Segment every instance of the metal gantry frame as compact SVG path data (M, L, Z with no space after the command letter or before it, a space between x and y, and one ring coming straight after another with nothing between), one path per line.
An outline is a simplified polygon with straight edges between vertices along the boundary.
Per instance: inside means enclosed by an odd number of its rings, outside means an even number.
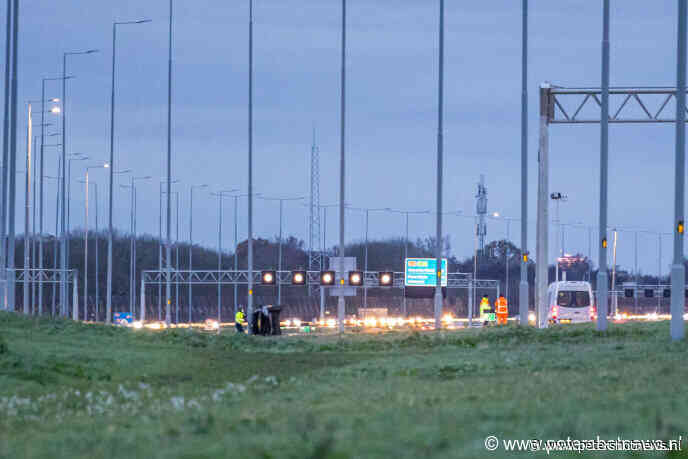
M540 260L548 260L548 229L549 171L548 163L549 151L549 125L602 124L603 88L594 87L566 88L545 83L540 86L540 121L538 193L537 235L536 308L538 325L543 326L547 313L546 297L548 285L548 263ZM621 124L658 124L677 123L677 92L675 87L638 87L614 87L608 89L609 105L608 123ZM601 250L607 250L606 231L600 234L598 243ZM598 285L598 301L606 304L605 300ZM598 268L606 273L604 259ZM601 206L606 206L606 193L601 200ZM606 293L608 286L604 286L602 293ZM603 310L598 307L601 316Z
M276 276L275 284L262 284L261 279L262 271L253 271L249 279L249 270L176 270L169 273L169 283L175 285L252 285L257 286L290 285L296 287L316 286L323 291L327 288L338 286L320 286L321 271L306 271L306 285L296 285L292 283L293 271L275 271ZM468 289L468 319L472 320L473 305L472 298L473 289L489 289L495 290L498 297L500 293L500 284L499 280L481 279L474 279L471 273L447 273L447 289ZM146 285L161 285L168 282L166 270L147 270L142 271L140 297L140 320L146 321L146 298L145 291ZM404 272L394 272L392 286L381 286L379 282L379 271L365 271L364 276L364 283L360 287L389 289L394 288L404 288ZM324 317L324 303L325 295L321 295L321 317Z
M73 283L72 295L73 297L72 314L72 319L76 321L79 318L78 315L79 304L78 299L78 271L74 269L69 270L51 269L7 269L8 278L15 283L21 283L26 285L39 284L39 291L42 284L63 284ZM59 310L66 310L63 306ZM5 283L7 281L3 279L2 282ZM10 275L14 271L14 276Z

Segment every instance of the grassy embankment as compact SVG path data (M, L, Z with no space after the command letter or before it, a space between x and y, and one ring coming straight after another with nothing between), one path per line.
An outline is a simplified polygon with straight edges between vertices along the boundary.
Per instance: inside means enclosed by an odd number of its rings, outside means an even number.
M239 336L230 329L217 336L182 329L156 332L35 319L0 313L0 458L171 458L257 457L266 458L362 458L507 457L513 454L485 451L484 438L490 434L502 439L545 439L586 438L671 439L688 435L688 345L669 343L668 323L611 325L609 333L601 337L590 325L557 327L541 331L510 326L499 329L424 333L402 332L337 336L267 338Z

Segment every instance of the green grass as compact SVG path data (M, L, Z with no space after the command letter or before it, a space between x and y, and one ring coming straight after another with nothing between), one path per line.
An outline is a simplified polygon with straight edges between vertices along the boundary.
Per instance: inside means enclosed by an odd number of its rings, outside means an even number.
M268 338L241 336L228 329L219 335L181 329L158 332L26 318L0 312L0 457L5 458L361 458L510 457L518 453L486 452L483 439L490 434L502 439L587 439L591 438L668 439L684 436L683 450L688 450L688 372L686 343L669 343L668 323L612 325L607 334L598 334L589 324L539 330L510 326L496 329L442 332L409 332Z

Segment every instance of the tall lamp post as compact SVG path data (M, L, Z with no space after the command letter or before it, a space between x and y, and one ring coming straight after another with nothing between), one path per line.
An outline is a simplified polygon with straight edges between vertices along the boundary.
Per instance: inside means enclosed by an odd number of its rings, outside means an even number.
M168 184L168 180L160 180L159 197L159 242L158 246L159 264L159 271L163 272L163 228L162 223L163 215L162 206L163 208L162 199L164 194L162 189L163 185ZM158 283L158 320L162 321L162 283ZM170 185L179 183L179 179L169 181ZM168 191L172 186L168 187ZM170 210L168 207L168 214Z
M89 187L90 184L94 185L95 217L95 284L96 288L95 295L95 321L99 321L99 298L100 300L99 291L99 216L98 195L99 197L98 188L98 183L91 180L89 180ZM86 180L80 180L79 183L86 184ZM88 223L85 228L88 232Z
M135 260L136 254L136 187L135 182L138 181L151 179L151 176L136 177L132 176L130 179L130 185L119 185L123 188L131 189L130 222L131 233L130 236L130 261L129 292L129 309L130 313L135 314L136 275L136 262Z
M560 217L560 202L565 202L568 200L568 196L563 194L560 192L551 193L550 198L556 202L556 212L555 219L558 226L559 232L555 261L555 282L559 281L559 257L563 255L563 243L561 242L563 239L563 234L562 225Z
M44 162L45 136L45 126L47 125L44 118L46 97L45 92L45 86L47 81L55 81L72 79L75 76L67 76L48 78L43 78L41 88L42 111L41 122L41 141L39 173L39 243L39 253L38 257L39 261L39 269L42 270L44 266L43 255L43 233L44 205ZM39 309L42 313L43 295L42 283L40 283L38 297ZM51 98L49 102L61 102L56 98ZM53 135L60 135L59 132ZM62 112L65 110L59 110Z
M438 105L437 159L437 210L436 259L437 274L434 303L435 329L441 329L442 296L441 279L442 247L442 201L443 145L444 147L443 136L444 72L444 0L440 0L439 38Z
M66 175L63 170L61 188L62 201L61 218L61 271L60 306L62 315L66 315L67 291L67 277L66 272L68 268L67 251L66 210ZM67 113L66 85L67 77L67 57L71 56L93 54L99 51L95 49L91 49L85 51L67 52L63 53L62 92L62 108L63 112L62 121L62 163L64 168L67 163L67 138L68 138L66 125Z
M365 241L364 250L364 277L363 288L364 294L363 307L367 309L367 286L365 282L365 274L368 270L368 244L369 240L368 236L369 222L369 212L386 211L393 211L389 208L358 208L350 207L351 210L361 211L365 213L365 228L364 243Z
M210 194L218 197L218 212L219 216L218 223L218 277L220 272L222 269L222 227L223 213L222 198L226 195L238 191L236 188L231 190L224 190L213 193ZM217 314L217 318L218 322L221 322L221 289L222 285L218 282L218 289L217 293L218 297ZM249 272L249 278L251 278L251 272Z
M278 306L281 306L281 284L279 276L279 273L282 269L282 243L283 239L282 235L283 211L283 205L284 201L293 201L302 200L306 197L284 198L272 198L264 197L259 199L274 201L279 201L279 228L278 255L278 272L277 276L278 296Z
M408 211L396 210L392 209L391 212L398 213L405 215L405 236L404 259L408 258L409 232L409 215L412 214L416 215L423 214L428 214L431 212L426 210L420 211ZM407 308L406 295L405 297L405 293L403 297L402 310L403 316L406 317L408 313ZM405 269L405 266L402 266L402 269Z
M201 185L192 185L190 188L190 202L189 225L189 271L192 271L193 267L192 261L193 251L193 193L194 189L201 189L208 188L208 184L203 184ZM192 324L192 285L191 280L189 277L188 292L188 322Z
M85 224L84 247L84 320L87 320L88 316L88 247L89 225L89 173L90 169L98 169L109 168L108 162L100 165L87 166L85 174ZM96 313L96 322L97 320L97 311ZM96 248L96 255L97 253L97 246ZM97 206L97 200L96 202L96 208Z
M108 233L107 283L106 314L106 323L111 323L112 319L112 266L113 224L113 176L115 164L114 159L115 108L115 85L116 63L116 34L118 25L141 24L151 22L151 20L145 19L144 20L117 22L113 22L112 51L112 69L111 92L110 135L110 155L109 162L110 166L109 185Z

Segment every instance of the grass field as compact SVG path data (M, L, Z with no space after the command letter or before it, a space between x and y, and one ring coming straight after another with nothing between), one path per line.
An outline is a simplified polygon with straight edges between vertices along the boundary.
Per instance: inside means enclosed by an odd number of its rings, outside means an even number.
M591 438L664 439L684 438L683 449L688 451L688 348L686 343L670 344L668 323L611 325L607 335L598 335L591 326L564 326L541 331L513 326L498 329L443 332L412 332L269 338L241 336L228 329L218 336L189 330L144 331L59 321L28 319L0 312L0 458L391 458L518 457L519 453L488 452L483 443L488 434L503 439L587 439ZM551 452L552 457L568 457L580 454ZM621 457L617 451L605 457Z

